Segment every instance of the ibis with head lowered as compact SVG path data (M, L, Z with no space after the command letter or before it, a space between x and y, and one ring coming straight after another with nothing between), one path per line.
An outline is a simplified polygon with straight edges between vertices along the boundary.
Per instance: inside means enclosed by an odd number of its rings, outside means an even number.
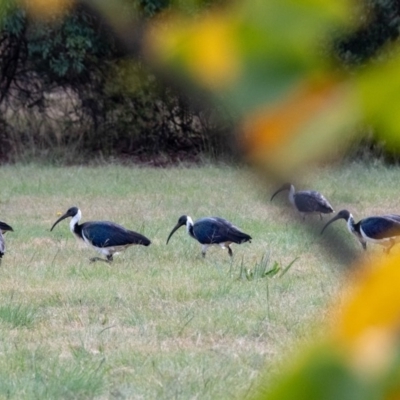
M379 244L385 247L385 251L389 253L391 248L400 240L400 215L390 214L379 216L373 216L362 219L356 223L351 213L347 210L341 210L337 215L327 222L321 232L321 235L327 227L333 222L340 219L346 220L349 232L355 235L365 251L367 247L367 242Z
M168 244L169 240L176 230L185 225L188 234L202 245L202 254L204 258L207 250L211 245L218 245L222 248L228 248L228 253L231 257L234 255L230 246L233 243L240 244L248 241L251 242L251 236L245 233L228 221L219 217L206 217L198 219L194 223L190 216L184 215L179 218L177 223L169 235L166 243Z
M148 238L136 232L129 230L122 226L112 222L106 221L92 221L79 224L81 217L81 210L76 207L72 207L54 223L51 230L61 221L69 217L72 218L69 225L72 233L77 237L106 257L106 259L96 257L89 259L96 262L97 260L109 262L113 261L113 254L120 252L133 245L141 245L148 246L151 242Z
M5 247L5 242L3 234L4 234L9 231L13 231L13 228L9 225L7 223L3 222L0 221L0 260L1 262L1 258L4 256L6 248Z
M271 200L279 193L285 190L289 190L289 200L296 210L300 212L304 220L306 214L313 213L319 213L322 220L322 214L326 214L334 212L333 208L327 199L320 193L316 191L309 190L305 191L300 191L296 192L293 184L289 183L285 183L272 195Z

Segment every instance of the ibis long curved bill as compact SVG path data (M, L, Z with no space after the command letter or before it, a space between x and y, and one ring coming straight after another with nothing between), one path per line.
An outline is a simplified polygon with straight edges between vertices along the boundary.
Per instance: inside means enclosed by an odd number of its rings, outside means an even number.
M344 216L346 215L342 213L346 210L342 210L334 217L325 224L321 231L321 234L323 234L323 233L328 226L332 223L340 219L345 219L347 222L348 217Z
M228 253L232 258L233 254L231 247L229 246L233 243L240 244L252 240L251 236L243 232L229 221L219 217L206 217L198 219L194 223L190 216L184 215L179 218L177 223L169 235L167 241L167 245L174 232L182 226L186 224L187 233L202 245L202 254L204 258L207 250L211 245L218 245L222 248L228 248Z
M50 230L51 232L57 224L63 220L69 217L72 217L76 215L76 213L74 214L75 210L76 212L75 207L72 207L53 224Z
M79 224L81 217L81 211L76 207L72 207L54 223L51 230L61 221L72 216L70 223L70 230L76 237L82 240L89 245L102 254L106 256L106 259L97 257L91 258L91 261L99 260L109 262L113 261L113 254L123 251L133 245L142 245L147 246L151 244L150 240L142 234L129 230L122 226L112 222L106 221L91 221Z
M285 190L290 190L290 187L285 186L288 184L286 184L284 185L275 192L273 194L271 197L270 201L272 201L275 196L279 193Z
M178 221L178 222L175 226L170 233L166 242L167 245L169 241L173 234L182 226L186 225L187 220L186 216L181 216Z

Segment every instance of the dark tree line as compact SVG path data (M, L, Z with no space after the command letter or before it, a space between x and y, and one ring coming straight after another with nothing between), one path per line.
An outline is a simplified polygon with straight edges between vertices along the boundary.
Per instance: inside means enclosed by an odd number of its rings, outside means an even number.
M227 127L214 123L213 110L201 109L193 110L187 98L176 90L167 85L146 69L140 59L128 62L121 53L111 32L89 11L79 4L60 20L46 22L29 20L24 10L14 6L11 0L2 11L4 16L0 36L0 160L11 161L15 159L44 157L63 162L80 162L84 159L99 156L137 157L146 160L161 153L173 158L194 159L206 151L216 151L221 142L217 133ZM166 0L132 1L135 10L144 18L150 18L169 4Z
M87 157L100 155L108 156L150 158L161 153L177 158L192 159L207 151L216 154L226 151L223 133L231 129L228 117L221 124L221 119L215 119L215 109L192 108L193 101L158 78L144 66L140 59L128 63L109 29L91 12L79 4L60 20L43 22L29 20L24 10L15 6L14 2L10 0L1 3L0 60L0 160L10 161L20 158L43 157L64 162L80 162ZM361 64L377 54L389 42L399 38L400 6L397 0L365 0L364 14L353 31L342 34L333 41L332 51L343 64L350 66ZM168 0L130 0L135 12L148 19L169 6ZM217 1L203 1L205 7Z

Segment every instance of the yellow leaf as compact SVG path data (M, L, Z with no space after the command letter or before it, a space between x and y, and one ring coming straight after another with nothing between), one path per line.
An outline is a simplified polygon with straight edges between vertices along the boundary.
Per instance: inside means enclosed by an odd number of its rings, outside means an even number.
M221 89L232 83L238 76L240 72L240 59L239 52L235 38L235 24L228 15L214 12L190 23L175 17L165 20L163 24L158 24L151 34L149 41L152 54L160 57L163 62L171 63L178 62L185 68L195 81L209 89Z

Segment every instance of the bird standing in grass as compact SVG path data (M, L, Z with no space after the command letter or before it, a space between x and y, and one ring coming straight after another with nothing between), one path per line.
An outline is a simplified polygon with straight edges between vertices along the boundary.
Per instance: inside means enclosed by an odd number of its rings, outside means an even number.
M6 248L5 245L4 234L9 231L13 231L13 228L9 225L7 223L3 222L0 221L0 261L1 263L1 258L4 256Z
M356 224L355 221L351 213L347 210L341 210L336 216L326 223L321 232L321 235L327 227L333 222L340 219L346 220L349 232L355 235L365 251L367 247L367 242L379 244L385 247L385 252L389 253L391 248L400 240L400 215L390 214L379 216L373 216L362 219Z
M230 247L232 243L240 244L248 241L251 242L252 237L245 233L228 221L219 217L206 217L196 220L194 223L190 216L184 215L179 218L179 220L169 235L166 243L167 245L174 232L182 226L186 225L187 232L190 236L198 241L202 246L202 254L204 258L208 247L212 245L219 245L222 249L227 248L230 256L232 257L233 253Z
M322 218L322 213L326 214L334 212L333 208L326 198L320 193L316 191L301 191L295 192L295 186L289 183L285 183L272 195L271 200L280 192L286 190L290 191L288 196L290 202L294 207L295 209L299 211L304 219L306 214L311 213L319 213L321 220Z
M81 239L100 253L106 256L106 259L96 257L89 259L92 261L100 261L113 262L113 254L123 251L133 245L142 245L146 246L150 245L151 241L143 235L127 229L122 226L112 222L106 221L92 221L79 224L81 217L81 211L76 207L72 207L54 223L51 230L61 221L66 218L71 217L70 226L70 230L77 238Z

